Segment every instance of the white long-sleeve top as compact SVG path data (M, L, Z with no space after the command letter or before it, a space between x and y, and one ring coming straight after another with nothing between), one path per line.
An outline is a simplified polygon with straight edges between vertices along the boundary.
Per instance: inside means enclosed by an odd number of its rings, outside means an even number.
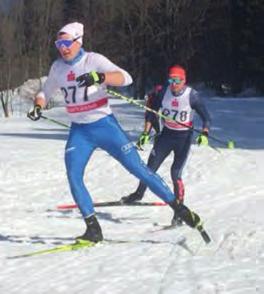
M122 86L126 86L132 83L132 77L125 71L100 54L92 52L84 52L80 60L73 64L68 64L63 61L63 59L57 59L52 65L47 79L43 87L42 91L37 94L37 97L45 99L47 104L57 89L61 89L64 95L66 110L72 122L81 123L89 123L94 122L112 113L108 100L109 95L106 90L106 85L103 84L99 85L95 85L88 87L79 87L76 78L81 75L93 71L101 73L120 71L124 77L124 82Z

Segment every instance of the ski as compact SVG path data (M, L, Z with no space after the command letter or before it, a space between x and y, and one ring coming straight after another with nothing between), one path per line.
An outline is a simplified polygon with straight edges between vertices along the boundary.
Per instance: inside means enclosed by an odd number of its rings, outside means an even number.
M73 243L60 245L47 249L39 250L20 255L12 256L7 257L7 259L16 259L21 258L32 257L41 255L57 253L64 252L75 251L87 248L95 247L96 245L115 244L125 244L129 243L133 244L136 243L159 244L170 244L175 245L184 246L186 239L184 236L180 236L177 241L164 241L148 239L136 240L121 240L105 239L101 242L95 243L90 241L82 240L77 240Z
M8 259L14 259L27 257L31 257L39 255L49 254L62 252L75 251L86 248L90 248L100 244L102 245L105 244L118 244L131 243L134 241L128 240L119 240L105 239L102 241L97 243L85 240L77 239L75 242L67 244L60 245L47 249L39 250L15 256L8 257ZM150 240L148 240L140 240L140 242L146 242Z
M163 202L141 202L125 203L121 201L109 201L105 202L96 202L94 203L94 207L106 207L123 206L166 206L167 204ZM67 210L74 209L78 207L76 204L62 204L57 206L57 209L62 210Z
M28 257L32 257L32 256L48 254L62 252L73 251L78 250L89 247L93 247L98 243L90 242L92 241L81 240L77 240L73 243L61 245L47 249L40 250L31 252L25 254L9 257L7 258L10 259L14 259Z

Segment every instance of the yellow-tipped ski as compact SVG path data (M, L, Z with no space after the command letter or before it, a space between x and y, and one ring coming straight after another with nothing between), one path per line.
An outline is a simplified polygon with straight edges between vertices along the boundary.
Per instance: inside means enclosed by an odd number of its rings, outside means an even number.
M64 245L62 245L48 249L41 250L32 252L26 254L10 257L10 259L35 256L38 255L54 253L60 252L64 252L78 250L88 247L92 247L96 245L96 243L89 241L81 239L77 239L75 243L68 244Z

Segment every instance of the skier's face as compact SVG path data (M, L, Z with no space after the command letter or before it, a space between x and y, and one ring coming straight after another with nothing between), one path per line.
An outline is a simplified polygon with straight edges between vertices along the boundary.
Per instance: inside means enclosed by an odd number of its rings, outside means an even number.
M170 89L172 92L176 92L176 93L181 91L184 87L186 83L186 79L182 77L173 77L172 79L172 77L168 79L170 85Z
M79 39L73 39L73 37L71 35L67 34L61 34L63 35L59 35L55 43L55 44L63 59L64 59L68 61L72 60L78 53L81 47L81 45L77 40Z

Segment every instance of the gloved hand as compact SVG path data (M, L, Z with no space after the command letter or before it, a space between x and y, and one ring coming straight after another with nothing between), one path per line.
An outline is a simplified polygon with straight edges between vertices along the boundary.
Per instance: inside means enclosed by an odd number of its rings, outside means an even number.
M34 121L36 121L40 119L42 112L41 113L42 107L39 105L34 105L34 107L30 110L29 111L27 114L27 117Z
M149 142L150 138L149 134L147 132L143 132L140 136L136 144L136 146L140 149L141 149L143 145L147 144Z
M88 73L86 73L76 78L77 83L78 81L78 86L81 87L85 87L83 86L89 87L95 84L100 84L104 82L105 78L105 74L103 73L98 73L94 71Z
M208 139L208 130L203 130L196 139L196 141L199 146L202 145L207 145L209 144Z

